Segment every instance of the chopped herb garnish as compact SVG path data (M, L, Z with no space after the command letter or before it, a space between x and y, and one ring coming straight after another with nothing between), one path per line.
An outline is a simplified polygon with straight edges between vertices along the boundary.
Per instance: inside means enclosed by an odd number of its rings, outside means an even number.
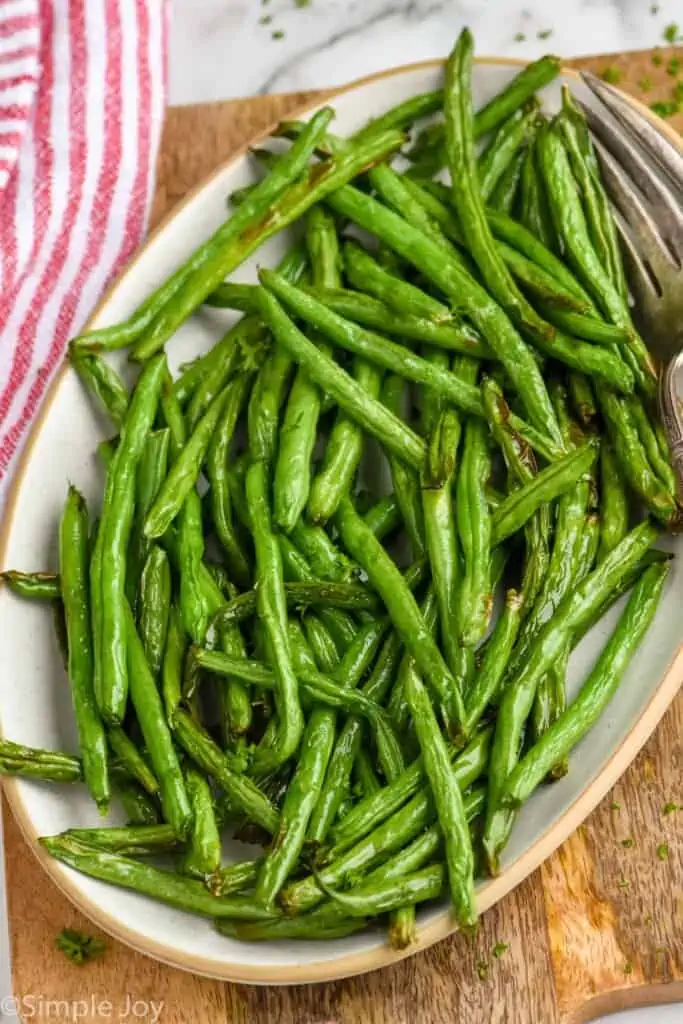
M553 29L548 29L537 32L537 38L541 40L545 40L551 37L553 33Z
M73 929L64 928L55 939L56 948L75 964L83 965L104 953L107 944L102 940L82 933Z
M259 25L269 25L272 21L272 15L264 15L259 18Z
M651 59L653 66L658 67L662 65L663 61L663 58L660 52L655 52Z
M497 942L493 948L492 954L496 959L500 959L509 949L509 944L502 942Z
M667 816L681 809L681 805L679 805L673 802L667 802L664 806L662 810L662 815Z
M313 0L294 0L296 8L304 8L310 6Z
M666 70L668 75L672 77L677 77L681 69L681 60L677 57L672 57L667 64Z
M650 104L650 108L654 113L663 118L668 118L676 115L680 110L680 103L674 99L669 101L656 101Z
M638 82L638 86L642 92L646 93L650 91L652 87L652 80L650 76L643 76Z
M484 961L478 961L476 968L478 977L482 981L486 981L488 978L489 969L487 963Z
M514 37L514 41L517 42L522 42L526 40L526 36L523 32L518 32Z
M618 801L613 801L611 804L611 810L616 811L620 811L621 809L621 805Z
M650 13L651 15L655 15L659 12L660 8L658 4L652 4L650 7Z
M621 80L622 74L619 68L613 66L609 66L603 70L600 77L606 82L610 84L618 84Z
M673 89L673 95L675 100L683 102L683 79L682 81L677 82Z
M631 961L625 961L623 968L623 973L628 975L633 973L633 965Z
M662 843L658 845L656 852L659 859L663 861L667 859L669 854L669 848L667 843Z
M282 30L276 30L271 33L271 38L274 40L281 40L285 38L285 32Z
M626 879L624 875L622 874L619 879L617 884L619 889L625 891L629 890L630 886L630 882Z
M661 37L670 44L674 44L679 40L680 34L680 29L678 23L671 23L666 26Z
M630 837L629 837L622 840L621 841L621 845L625 848L632 848L634 840Z

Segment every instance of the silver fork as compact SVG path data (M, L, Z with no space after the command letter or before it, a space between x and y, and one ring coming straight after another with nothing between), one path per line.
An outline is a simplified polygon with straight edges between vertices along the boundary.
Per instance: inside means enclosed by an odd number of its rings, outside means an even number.
M580 76L601 104L582 104L594 141L603 172L603 182L614 206L631 291L635 301L634 316L647 344L660 363L659 405L679 486L679 501L683 496L683 153L620 93L590 73L584 72Z

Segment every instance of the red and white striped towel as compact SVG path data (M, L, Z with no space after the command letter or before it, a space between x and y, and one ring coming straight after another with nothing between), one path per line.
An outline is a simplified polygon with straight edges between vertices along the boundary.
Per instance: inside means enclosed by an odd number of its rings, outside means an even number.
M153 189L155 165L164 110L167 24L166 0L0 0L0 510L10 468L68 341L85 320L109 280L129 258L144 234Z

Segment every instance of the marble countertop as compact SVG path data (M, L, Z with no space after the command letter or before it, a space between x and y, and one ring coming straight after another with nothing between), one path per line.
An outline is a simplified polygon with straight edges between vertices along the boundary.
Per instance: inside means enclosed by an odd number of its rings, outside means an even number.
M533 58L549 51L568 56L641 49L661 43L664 26L682 18L681 0L662 0L653 6L649 0L550 0L307 0L175 0L170 49L170 103L179 104L274 92L294 91L342 84L353 79L394 65L444 56L461 27L467 23L474 33L479 54Z

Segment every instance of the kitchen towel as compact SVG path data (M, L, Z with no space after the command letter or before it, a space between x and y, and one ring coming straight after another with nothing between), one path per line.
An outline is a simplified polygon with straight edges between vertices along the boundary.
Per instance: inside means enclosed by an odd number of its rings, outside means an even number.
M167 5L164 0L0 0L0 515L9 477L30 425L69 340L83 324L109 281L131 256L144 234L152 195L166 90Z

